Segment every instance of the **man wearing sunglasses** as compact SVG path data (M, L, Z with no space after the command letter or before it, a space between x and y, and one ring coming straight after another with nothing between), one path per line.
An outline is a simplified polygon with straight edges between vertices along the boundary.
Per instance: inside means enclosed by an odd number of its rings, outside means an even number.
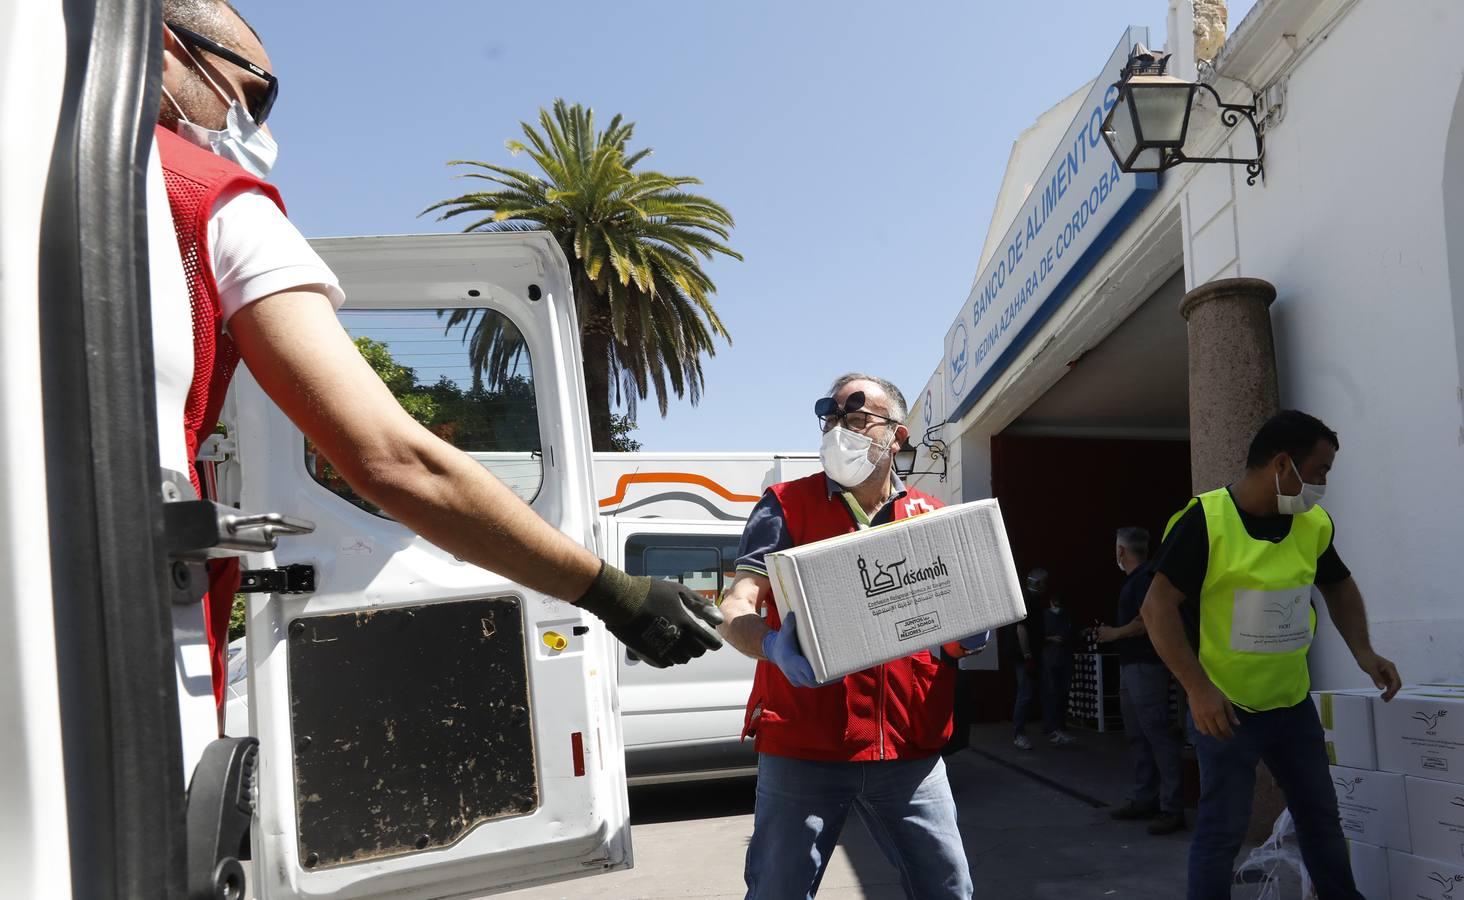
M278 192L264 181L277 151L265 124L279 87L259 37L226 0L164 0L162 100L156 137L161 166L150 172L149 193L167 192L174 234L149 235L159 246L175 236L181 256L154 262L152 285L159 414L164 469L187 473L197 493L202 494L195 462L200 444L214 430L235 365L242 358L264 390L331 461L353 489L437 546L534 590L574 602L606 621L612 633L649 663L662 667L686 662L722 645L714 627L722 618L713 605L676 583L629 577L549 525L482 466L414 422L363 359L334 313L345 298L335 276L287 219ZM217 704L222 698L227 621L239 575L237 565L212 568L205 609Z
M839 378L814 407L822 437L823 473L772 486L757 504L743 533L735 581L723 599L723 635L741 652L758 660L743 733L754 735L759 759L755 820L744 867L749 898L813 898L851 806L864 819L884 854L901 873L905 893L912 898L970 898L973 890L941 751L951 733L956 658L983 647L988 634L925 651L818 686L797 641L794 615L780 622L765 564L766 554L928 512L942 506L937 500L903 484L893 466L893 455L908 438L905 398L893 383L855 372Z

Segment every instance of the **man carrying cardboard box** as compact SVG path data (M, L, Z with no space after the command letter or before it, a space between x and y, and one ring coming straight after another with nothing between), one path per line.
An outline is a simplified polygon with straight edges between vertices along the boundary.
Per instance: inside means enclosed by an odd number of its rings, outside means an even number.
M821 428L823 473L770 487L749 518L739 554L737 578L723 598L724 636L742 653L759 660L747 709L745 735L755 735L759 764L754 832L746 853L747 898L813 898L851 806L865 820L881 849L901 873L905 891L911 898L971 898L973 889L940 750L950 735L955 668L936 656L958 657L985 645L988 633L886 663L819 686L797 640L793 615L780 622L765 561L768 554L931 511L943 504L901 482L891 465L896 446L908 438L904 395L890 382L860 373L841 376L814 408Z
M1256 765L1263 760L1283 791L1295 823L1302 856L1321 900L1362 900L1351 871L1317 708L1310 700L1307 655L1317 622L1311 601L1313 584L1321 591L1333 621L1361 668L1390 701L1402 685L1395 665L1371 649L1362 594L1333 546L1333 522L1319 505L1339 444L1338 436L1313 416L1288 410L1265 422L1250 444L1246 472L1238 482L1197 497L1173 522L1154 565L1155 575L1142 607L1142 618L1157 651L1188 693L1191 736L1200 764L1201 798L1189 860L1188 898L1195 900L1229 897L1233 863L1250 819Z

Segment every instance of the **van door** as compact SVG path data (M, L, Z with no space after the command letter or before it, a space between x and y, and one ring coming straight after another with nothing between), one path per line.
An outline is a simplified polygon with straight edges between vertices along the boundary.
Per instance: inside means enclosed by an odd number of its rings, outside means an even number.
M628 867L631 861L626 788L616 698L615 642L592 616L471 565L428 543L357 496L241 368L230 430L236 440L242 509L276 511L314 522L316 529L248 562L282 582L283 591L249 595L246 634L251 732L260 739L258 813L252 835L259 897L432 898L475 895ZM493 470L544 518L586 546L593 546L590 445L569 269L556 242L542 232L333 239L312 242L339 277L348 299L340 317L372 364L413 417Z
M749 768L757 764L751 741L741 741L745 708L756 663L728 644L682 666L656 670L622 646L620 650L620 695L629 775L637 781L662 780ZM745 522L718 522L702 520L624 519L610 517L607 532L615 562L631 574L680 581L710 599L718 598L734 579L736 555Z

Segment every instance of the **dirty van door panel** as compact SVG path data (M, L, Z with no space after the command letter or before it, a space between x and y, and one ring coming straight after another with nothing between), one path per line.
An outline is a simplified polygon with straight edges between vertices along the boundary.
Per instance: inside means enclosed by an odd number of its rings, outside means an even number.
M250 595L246 632L251 730L261 740L260 802L253 840L260 897L436 897L504 890L629 866L630 850L621 735L615 708L615 642L592 616L462 561L426 542L356 494L243 372L235 396L242 505L279 510L318 523L315 533L250 562L255 566L309 563L317 569L313 593ZM594 531L587 422L567 265L551 237L533 233L330 239L312 243L338 275L348 298L340 319L409 415L492 471L551 524L588 545Z

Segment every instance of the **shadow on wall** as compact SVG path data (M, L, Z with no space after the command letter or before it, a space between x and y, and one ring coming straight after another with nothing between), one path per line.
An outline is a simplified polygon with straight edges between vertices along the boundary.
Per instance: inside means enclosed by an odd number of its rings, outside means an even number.
M1449 266L1449 278L1459 371L1458 397L1461 405L1461 420L1459 434L1459 445L1464 448L1464 82L1460 89L1452 116L1447 140L1441 192L1444 204L1445 234Z

